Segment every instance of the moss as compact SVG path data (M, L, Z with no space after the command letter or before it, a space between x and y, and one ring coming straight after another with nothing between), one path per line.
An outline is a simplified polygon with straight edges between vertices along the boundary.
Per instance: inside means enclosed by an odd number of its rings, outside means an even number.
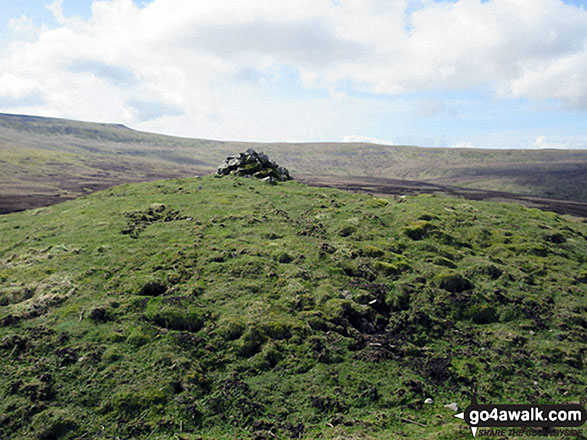
M243 165L239 167L237 173L241 175L249 175L253 174L257 172L261 169L261 165L257 163L249 163Z
M112 408L116 411L127 416L133 416L145 410L155 410L157 406L161 406L167 402L168 396L164 390L150 386L139 389L124 389L117 392L112 398Z
M102 356L102 361L108 364L119 361L122 357L121 352L121 348L117 346L109 346L105 351ZM140 341L136 340L128 341L133 345L137 346L144 345L149 340L146 338ZM129 339L131 339L130 337L129 335Z
M337 324L346 324L350 320L355 320L361 317L361 313L357 306L353 301L345 299L334 298L327 301L324 305L324 312L327 319Z
M519 255L522 254L537 256L541 257L545 257L549 254L549 249L545 245L529 242L527 243L517 244L513 245L509 245L508 248L512 250Z
M354 261L346 262L343 268L345 274L350 277L362 278L368 281L374 281L377 276L372 267L368 261L360 260Z
M263 331L269 338L274 339L287 339L291 337L291 328L289 324L283 321L274 320L263 323L261 327Z
M367 257L376 258L381 257L385 255L385 251L375 246L369 245L367 245L362 247L360 251L362 256L363 255Z
M235 318L236 319L229 319L223 322L218 330L218 332L225 340L229 341L234 340L240 338L243 334L246 328L246 326L244 322L240 320Z
M432 261L433 264L440 266L451 268L456 268L456 264L454 262L447 258L440 256L436 256Z
M54 440L65 437L69 432L77 429L78 423L74 415L69 410L54 408L48 408L35 415L32 420L31 426L36 434L36 438L40 440Z
M246 357L250 357L254 355L260 351L262 346L266 342L267 338L265 334L258 328L254 326L247 328L247 329L243 335L239 340L239 344L237 346L237 353L241 356Z
M402 260L391 263L383 261L375 261L374 266L377 271L389 276L393 275L397 275L410 269L410 267L408 263Z
M405 285L399 285L387 294L386 299L386 304L394 311L399 311L408 309L410 305L410 301L411 291L409 287Z
M130 328L128 334L127 339L127 343L134 346L139 347L148 343L152 338L150 334L145 330L143 326L138 326Z
M376 208L380 208L385 207L389 205L389 200L382 198L374 198L368 202L369 206L375 207Z
M269 370L277 366L277 365L283 358L282 349L277 345L271 342L264 345L261 351L254 356L251 361L254 368L264 371Z
M325 331L328 327L328 323L324 318L321 312L314 310L303 312L300 313L300 318L307 323L310 329L314 331Z
M473 287L472 283L467 279L458 273L454 272L442 272L434 277L433 281L436 286L453 293L458 293L463 291L472 289Z
M490 305L486 304L476 304L470 306L465 313L465 317L471 319L474 323L479 324L487 324L499 321L498 320L498 315L494 307Z
M434 226L428 221L424 220L419 220L406 227L402 228L405 235L414 240L420 240L424 238L429 235L430 231L434 230Z
M204 320L201 316L197 307L180 299L173 301L168 298L157 297L150 300L147 304L145 311L145 317L149 320L162 327L174 330L182 330L194 332L199 330L203 325Z

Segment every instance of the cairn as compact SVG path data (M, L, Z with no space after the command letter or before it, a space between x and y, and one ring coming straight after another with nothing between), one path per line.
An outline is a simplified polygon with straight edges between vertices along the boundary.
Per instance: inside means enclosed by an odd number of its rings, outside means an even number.
M258 178L270 184L274 184L278 181L284 181L292 179L287 169L270 160L268 156L262 152L258 154L254 149L250 148L242 152L235 156L230 156L226 157L223 163L219 167L217 171L217 176L235 175Z

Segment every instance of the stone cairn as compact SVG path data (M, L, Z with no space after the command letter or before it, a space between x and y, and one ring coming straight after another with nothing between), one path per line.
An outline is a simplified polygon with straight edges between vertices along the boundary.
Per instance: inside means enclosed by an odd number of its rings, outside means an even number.
M241 176L258 178L270 184L274 184L278 181L284 181L292 179L287 169L270 160L268 156L262 152L258 154L254 149L250 148L243 152L235 156L230 156L226 157L223 163L219 167L216 174L221 177L232 174Z

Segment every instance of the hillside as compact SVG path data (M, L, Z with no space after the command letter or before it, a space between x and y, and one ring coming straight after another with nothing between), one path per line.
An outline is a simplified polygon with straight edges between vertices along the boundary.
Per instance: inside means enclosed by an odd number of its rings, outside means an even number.
M48 205L122 183L154 180L172 177L186 177L210 173L229 154L251 147L267 153L294 173L320 177L327 175L411 180L436 184L466 187L566 200L587 201L587 150L497 150L422 148L409 146L389 146L360 143L277 143L262 144L179 138L135 131L121 125L88 123L50 118L0 114L0 213Z
M584 221L511 204L479 202L434 195L380 198L325 188L313 188L294 181L271 186L254 179L202 177L123 185L50 207L0 216L0 439L316 439L470 439L470 431L444 404L455 403L462 409L470 403L472 385L477 384L481 403L565 403L584 398L587 300L587 225Z

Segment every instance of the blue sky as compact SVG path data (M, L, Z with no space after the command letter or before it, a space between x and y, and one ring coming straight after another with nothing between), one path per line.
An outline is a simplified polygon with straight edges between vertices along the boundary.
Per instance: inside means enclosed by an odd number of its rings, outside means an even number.
M280 141L362 141L429 146L498 148L587 148L587 61L587 0L438 0L340 0L315 4L312 0L240 2L236 0L116 0L0 1L0 112L33 114L126 124L134 128L184 136L230 140Z

